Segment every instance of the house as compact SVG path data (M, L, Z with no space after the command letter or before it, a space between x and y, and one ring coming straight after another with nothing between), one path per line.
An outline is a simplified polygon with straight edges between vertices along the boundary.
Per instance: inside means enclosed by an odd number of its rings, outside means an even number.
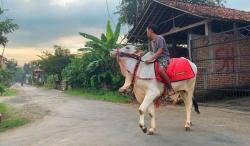
M143 43L147 42L146 31L147 26L151 24L156 24L160 27L159 32L165 38L170 50L172 57L186 57L193 61L198 67L198 73L196 89L196 94L201 97L205 97L209 95L218 98L214 95L222 96L221 95L243 96L250 95L250 16L250 12L243 11L216 6L215 7L181 2L170 0L149 0L144 9L144 13L140 17L137 23L129 33L128 40L131 43Z

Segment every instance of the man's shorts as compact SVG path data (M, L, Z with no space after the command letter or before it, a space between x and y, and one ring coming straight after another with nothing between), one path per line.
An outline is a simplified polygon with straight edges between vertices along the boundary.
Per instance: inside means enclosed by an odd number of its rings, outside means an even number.
M167 67L169 63L169 59L165 58L159 58L158 61L158 66L159 68L163 68Z

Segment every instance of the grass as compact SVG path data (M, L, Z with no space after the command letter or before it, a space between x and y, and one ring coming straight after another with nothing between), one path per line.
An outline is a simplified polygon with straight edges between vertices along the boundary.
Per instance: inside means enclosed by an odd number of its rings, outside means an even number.
M2 122L0 124L0 132L3 132L9 129L15 128L16 127L21 126L29 122L29 120L23 117L19 116L15 109L9 105L2 103L0 103L0 112L3 116Z
M6 90L3 94L2 96L12 96L17 95L18 91L15 89L8 88L7 90L6 88ZM0 96L1 96L1 95L0 94Z
M77 96L83 96L89 99L99 100L108 101L116 103L129 103L131 101L129 97L127 97L123 96L118 93L114 91L107 90L101 89L71 89L66 91L65 92L65 93L70 95Z

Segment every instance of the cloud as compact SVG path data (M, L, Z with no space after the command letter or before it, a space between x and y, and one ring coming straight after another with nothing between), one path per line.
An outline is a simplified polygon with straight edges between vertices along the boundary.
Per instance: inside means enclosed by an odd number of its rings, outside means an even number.
M41 50L45 48L52 48L54 44L56 44L75 49L80 46L81 48L86 41L79 34L79 32L85 32L96 35L100 35L105 29L106 22L109 18L107 14L105 0L15 0L7 1L9 0L4 0L3 6L8 9L5 15L6 16L13 19L15 23L19 24L19 29L12 34L8 35L9 39L8 48L13 48L9 50L16 50L20 49L24 52L31 52L29 51L24 51L27 48L32 49L30 48L37 49L33 53ZM116 6L118 5L119 1L108 0L111 14L113 19L117 20L118 16L113 14L116 10ZM19 54L16 58L19 62L19 60L23 60ZM30 54L34 56L34 54Z
M45 51L45 49L40 49L40 50L32 48L7 48L4 55L8 58L10 59L15 58L13 59L18 60L18 65L24 65L22 64L27 63L31 61L32 60L36 60L40 58L36 55L40 55L42 51Z
M238 1L234 0L227 0L226 5L226 7L229 7L235 9L241 10L250 11L250 6L248 1L250 0L236 0Z
M77 0L51 0L50 3L53 7L53 5L57 6L66 7L70 5L70 4L74 4Z

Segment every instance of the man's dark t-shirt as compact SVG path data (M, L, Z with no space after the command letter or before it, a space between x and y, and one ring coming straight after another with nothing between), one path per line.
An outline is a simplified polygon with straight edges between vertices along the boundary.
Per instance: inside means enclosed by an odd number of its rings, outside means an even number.
M158 35L153 39L155 40L151 40L149 43L149 51L156 53L160 47L161 49L162 47L163 51L162 53L157 60L164 60L168 61L170 58L169 49L168 51L167 45L164 38L162 36Z

